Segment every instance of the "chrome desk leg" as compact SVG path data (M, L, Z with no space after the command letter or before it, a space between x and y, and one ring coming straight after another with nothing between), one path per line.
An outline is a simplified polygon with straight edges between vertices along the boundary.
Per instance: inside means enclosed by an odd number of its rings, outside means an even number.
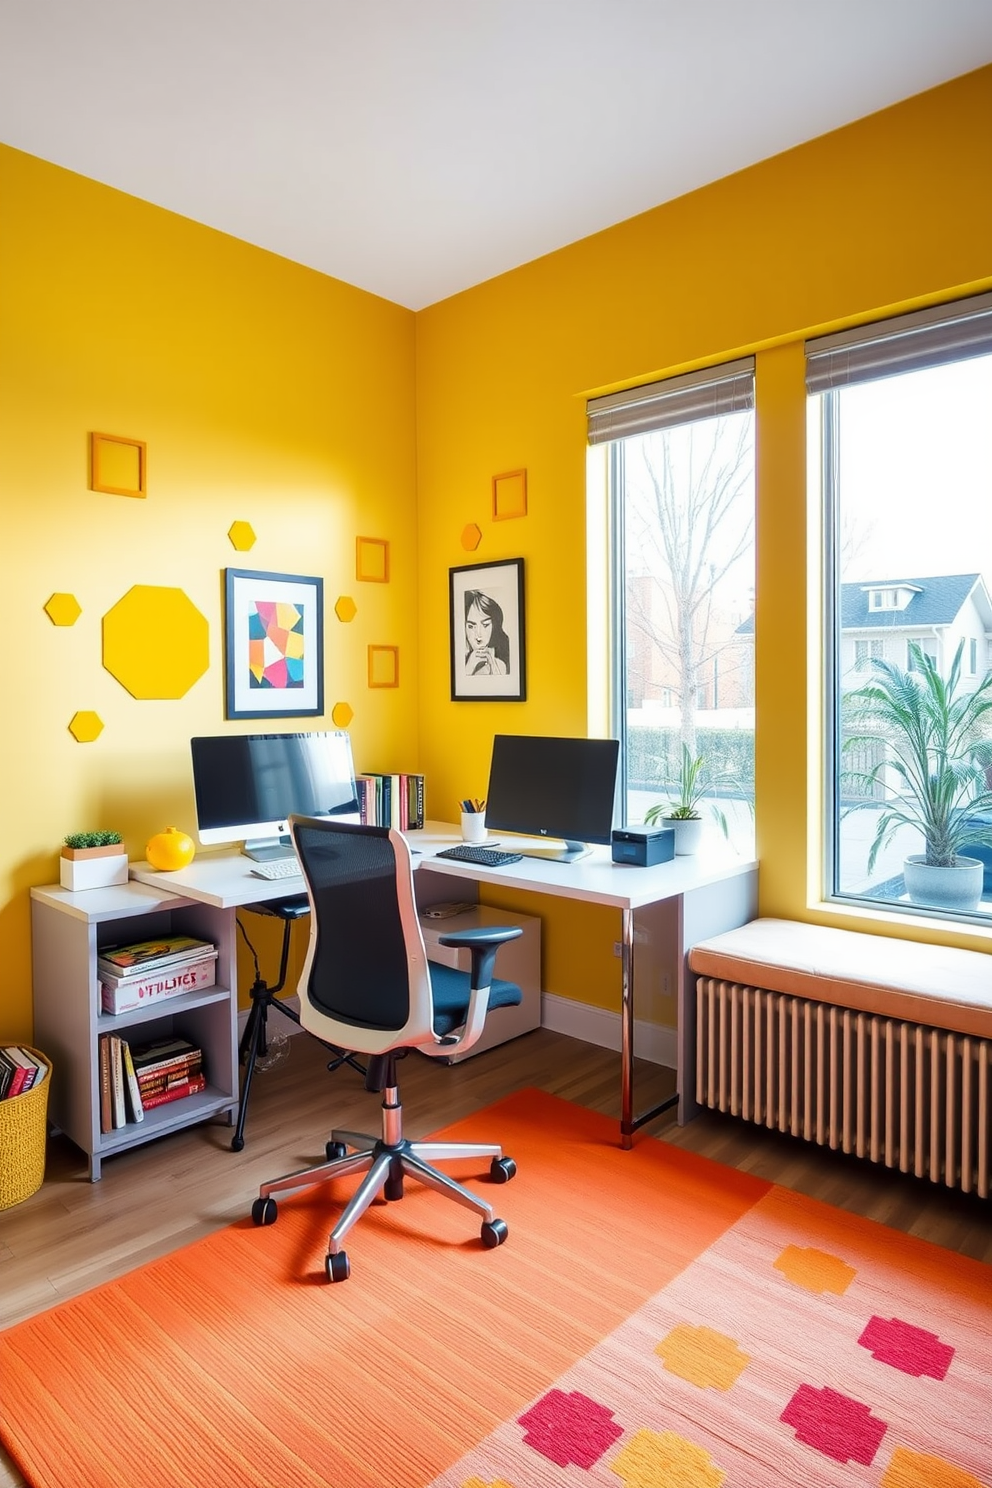
M637 1116L634 1115L634 1037L635 1018L634 997L634 922L633 909L621 910L621 963L622 985L621 1034L621 1145L624 1150L632 1148L634 1131L677 1104L679 1098L677 1093Z

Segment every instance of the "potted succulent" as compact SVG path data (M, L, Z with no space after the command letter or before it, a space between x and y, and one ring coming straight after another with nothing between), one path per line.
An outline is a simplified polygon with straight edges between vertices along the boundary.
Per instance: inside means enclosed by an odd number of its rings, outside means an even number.
M880 852L903 826L914 828L923 836L924 853L908 855L903 866L906 889L912 902L963 912L977 908L982 893L983 863L966 852L968 845L992 846L992 792L989 772L992 767L992 673L987 674L972 692L959 689L964 641L958 645L947 679L917 643L909 643L910 670L882 660L874 660L871 680L844 699L853 727L843 740L846 751L885 741L883 756L868 771L846 772L846 778L858 781L863 788L883 787L881 809L877 798L859 801L847 810L878 809L879 814L867 863L870 873Z
M683 743L677 791L672 799L651 806L645 813L644 824L671 827L675 832L675 851L677 855L690 855L698 850L704 826L701 808L704 803L709 783L704 758L692 754L687 745ZM729 834L725 814L711 802L708 809L720 825L724 835Z
M121 834L113 830L71 833L65 837L60 857L60 884L73 892L125 883L128 878L128 859Z

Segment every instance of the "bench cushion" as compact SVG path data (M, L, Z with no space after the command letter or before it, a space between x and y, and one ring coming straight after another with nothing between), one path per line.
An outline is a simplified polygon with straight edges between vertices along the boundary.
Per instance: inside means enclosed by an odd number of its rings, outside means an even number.
M695 974L971 1035L992 1038L992 955L984 952L938 946L787 920L762 918L696 944L689 953L689 967Z

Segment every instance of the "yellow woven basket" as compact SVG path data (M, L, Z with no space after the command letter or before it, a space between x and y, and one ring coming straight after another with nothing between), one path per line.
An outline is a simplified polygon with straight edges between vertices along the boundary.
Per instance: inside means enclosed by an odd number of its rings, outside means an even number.
M46 1120L51 1068L49 1059L38 1051L22 1045L27 1052L46 1065L46 1074L25 1093L0 1101L0 1211L28 1198L40 1188L44 1179L46 1148Z

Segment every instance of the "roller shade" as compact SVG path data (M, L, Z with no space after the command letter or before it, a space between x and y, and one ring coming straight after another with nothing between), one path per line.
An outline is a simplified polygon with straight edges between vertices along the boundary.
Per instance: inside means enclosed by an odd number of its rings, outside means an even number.
M754 405L754 357L747 357L733 362L591 399L587 405L589 444L596 444L664 429L694 421L751 409Z
M863 326L806 342L807 390L811 394L977 356L992 354L992 293L898 317L869 326Z

